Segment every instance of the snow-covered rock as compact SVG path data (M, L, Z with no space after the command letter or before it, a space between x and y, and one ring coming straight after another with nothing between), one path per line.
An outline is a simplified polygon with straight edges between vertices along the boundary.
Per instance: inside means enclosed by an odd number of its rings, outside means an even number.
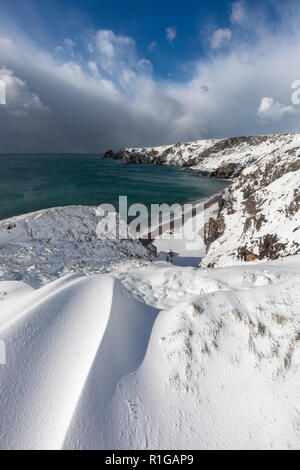
M246 137L236 137L225 139L220 139L202 140L186 143L179 143L174 145L149 148L129 148L123 149L116 153L110 151L105 154L106 158L123 158L124 163L144 163L173 165L190 168L202 174L222 178L227 178L236 177L242 170L262 157L279 148L289 148L295 146L300 146L300 134L285 134L283 135L277 135Z
M300 148L296 139L293 145L277 148L245 168L232 186L225 191L220 202L220 208L216 218L210 218L206 226L205 235L208 252L203 261L203 266L223 266L238 262L271 259L293 255L300 252Z

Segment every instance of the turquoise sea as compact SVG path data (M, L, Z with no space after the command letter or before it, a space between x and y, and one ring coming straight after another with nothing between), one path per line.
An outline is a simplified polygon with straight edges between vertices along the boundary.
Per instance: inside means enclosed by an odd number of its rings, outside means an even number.
M208 197L222 190L229 183L223 181L202 177L194 177L191 171L173 167L145 165L123 165L121 161L105 160L100 155L86 154L77 154L7 155L1 154L0 159L0 220L10 217L46 208L71 205L99 205L103 203L113 203L118 210L118 196L128 196L128 203L143 203L147 205L166 203L171 204L176 202L182 204Z

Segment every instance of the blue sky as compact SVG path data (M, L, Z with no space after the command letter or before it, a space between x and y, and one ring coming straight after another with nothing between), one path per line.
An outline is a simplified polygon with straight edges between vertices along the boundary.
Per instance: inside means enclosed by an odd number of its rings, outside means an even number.
M153 64L155 74L160 77L167 78L171 76L174 80L180 80L189 74L190 63L202 57L209 56L211 52L209 37L217 28L233 28L230 19L233 1L219 0L212 1L206 0L153 0L149 2L132 0L127 1L115 0L110 2L97 0L1 0L3 5L19 27L45 48L53 48L65 39L70 37L78 43L83 42L90 31L95 30L111 30L117 33L134 38L140 55L149 59ZM285 1L276 2L269 0L252 0L248 3L252 11L259 11L260 16L264 16L269 27L275 27L280 25L280 16L277 12L277 7ZM166 36L166 28L173 28L176 33L176 37L173 41L169 41ZM247 43L254 40L253 35L248 31Z
M0 0L0 79L6 83L7 105L0 107L0 135L3 151L99 151L110 147L117 148L124 145L143 146L233 135L299 131L300 109L291 102L293 80L300 79L299 55L300 45L299 21L300 17L299 2L291 0L184 1L180 0L143 1L51 0Z

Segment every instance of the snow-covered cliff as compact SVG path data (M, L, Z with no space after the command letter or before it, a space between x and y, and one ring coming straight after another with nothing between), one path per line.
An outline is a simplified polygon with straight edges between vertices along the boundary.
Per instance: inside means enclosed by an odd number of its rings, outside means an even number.
M290 146L279 147L271 152L264 155L258 160L246 167L231 187L224 192L216 218L209 220L206 226L206 241L208 252L203 262L204 266L219 266L229 265L235 262L274 259L300 253L300 150L296 141Z
M233 186L223 192L219 208L214 217L210 217L206 224L205 237L208 252L203 262L203 266L222 266L244 261L275 259L300 252L300 215L299 211L300 201L300 134L243 137L215 140L202 140L194 142L154 148L121 150L115 157L123 159L124 163L146 163L176 165L192 169L196 174L234 180ZM106 157L111 159L114 154L107 152Z
M290 148L290 146L300 145L300 134L285 134L281 135L277 135L246 137L236 137L225 139L220 139L202 140L186 143L178 143L174 145L149 148L132 148L122 149L116 153L110 150L105 154L105 158L110 158L123 159L124 164L137 163L147 163L161 165L174 165L184 167L191 168L203 174L223 178L229 178L237 176L247 166L279 148Z

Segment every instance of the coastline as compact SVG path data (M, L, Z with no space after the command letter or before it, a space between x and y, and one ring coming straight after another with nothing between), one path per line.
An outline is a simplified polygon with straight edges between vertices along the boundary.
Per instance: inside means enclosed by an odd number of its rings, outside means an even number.
M196 217L204 211L219 203L222 199L223 191L207 198L201 199L190 204L194 206L192 211L184 212L181 217L171 220L171 223L166 223L162 222L158 227L153 227L146 238L152 241L156 238L164 234L168 230L175 231L180 229L192 218Z
M146 239L152 240L157 236L162 235L169 227L172 230L180 229L184 223L188 222L193 217L195 217L200 214L203 210L208 209L219 202L222 198L222 191L206 198L200 199L194 202L186 203L188 205L194 205L192 211L184 212L181 218L176 218L171 221L171 228L170 224L162 222L158 227L152 229L148 234L149 235ZM38 218L50 212L60 210L71 210L82 209L83 211L86 209L94 211L96 216L97 206L89 206L79 204L81 205L75 205L52 207L15 216L0 220L0 245L1 243L1 230L11 230L15 224L31 218L39 219Z

